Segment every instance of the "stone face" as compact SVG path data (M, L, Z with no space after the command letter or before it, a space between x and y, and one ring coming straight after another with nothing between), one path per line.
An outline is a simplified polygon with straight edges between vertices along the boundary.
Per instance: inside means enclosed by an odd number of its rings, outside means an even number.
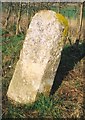
M49 94L50 91L52 86L56 70L57 70L60 60L61 51L63 47L63 41L64 35L63 37L63 32L65 28L65 25L61 23L57 17L57 15L55 12L48 10L43 10L35 14L35 16L33 17L26 35L23 46L23 49L21 50L20 57L19 61L17 63L14 74L11 81L8 89L7 96L13 100L22 103L31 103L35 101L37 93L40 92L40 93Z

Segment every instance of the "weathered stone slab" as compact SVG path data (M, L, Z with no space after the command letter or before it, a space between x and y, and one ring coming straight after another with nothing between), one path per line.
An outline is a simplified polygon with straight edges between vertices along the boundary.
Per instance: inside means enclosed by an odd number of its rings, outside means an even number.
M59 64L61 52L62 49L64 44L63 39L66 34L67 28L67 22L65 18L61 15L54 12L50 10L43 10L35 14L35 16L33 17L28 29L25 40L23 45L23 49L21 50L19 62L18 60L13 77L10 83L9 88L7 93L8 97L18 102L23 103L31 103L35 101L37 93L40 92L40 93L49 94L50 90L52 86L56 70L57 70Z

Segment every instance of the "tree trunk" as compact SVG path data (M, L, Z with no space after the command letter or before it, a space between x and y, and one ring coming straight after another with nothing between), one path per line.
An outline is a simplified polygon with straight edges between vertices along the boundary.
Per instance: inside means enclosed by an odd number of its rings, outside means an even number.
M29 12L30 2L28 2L27 5L27 19L28 17L27 22L27 26L26 31L28 29L30 21L30 13Z
M78 37L79 41L81 36L81 31L83 18L83 3L81 3L80 10L80 17L79 26Z
M22 7L22 3L20 2L19 8L17 21L16 28L16 35L20 34L18 33L21 32L20 22L21 18Z
M11 7L12 3L9 3L8 6L9 6L8 9L8 14L4 25L5 27L6 30L8 26L8 22L11 15Z
M58 3L58 13L60 13L60 0Z
M85 19L83 19L83 26L82 24L83 30L83 39L85 43ZM83 11L85 8L85 2L83 2Z

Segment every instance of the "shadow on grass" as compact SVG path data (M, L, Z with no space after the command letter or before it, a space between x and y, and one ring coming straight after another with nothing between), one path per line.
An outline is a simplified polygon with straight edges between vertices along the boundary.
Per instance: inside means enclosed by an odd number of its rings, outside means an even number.
M52 89L51 87L50 95L56 94L55 93L57 89L58 89L62 82L64 78L68 73L68 72L74 68L75 64L77 64L85 55L85 42L84 42L80 44L79 43L78 39L73 45L69 46L65 46L63 50L62 51L61 55L61 59L58 69L57 69L53 84Z

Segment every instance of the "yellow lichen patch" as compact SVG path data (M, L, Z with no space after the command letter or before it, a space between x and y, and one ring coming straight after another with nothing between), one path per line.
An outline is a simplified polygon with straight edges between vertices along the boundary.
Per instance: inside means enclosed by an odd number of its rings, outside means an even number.
M56 16L60 23L64 25L65 29L64 27L63 36L65 37L67 35L68 31L68 20L61 14L57 13Z

